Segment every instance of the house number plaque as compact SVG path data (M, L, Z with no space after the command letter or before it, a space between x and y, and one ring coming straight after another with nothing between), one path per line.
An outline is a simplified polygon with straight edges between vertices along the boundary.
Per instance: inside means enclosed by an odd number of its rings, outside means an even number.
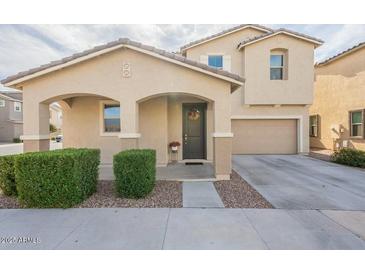
M131 64L128 62L123 62L122 69L122 75L124 78L128 78L131 77Z

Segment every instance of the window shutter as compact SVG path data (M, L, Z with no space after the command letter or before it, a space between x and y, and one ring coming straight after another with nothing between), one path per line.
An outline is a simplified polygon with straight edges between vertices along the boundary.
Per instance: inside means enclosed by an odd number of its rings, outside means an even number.
M202 63L208 65L208 56L206 55L201 55L200 58L200 63Z
M224 55L223 58L223 70L230 72L231 72L231 56L229 55Z

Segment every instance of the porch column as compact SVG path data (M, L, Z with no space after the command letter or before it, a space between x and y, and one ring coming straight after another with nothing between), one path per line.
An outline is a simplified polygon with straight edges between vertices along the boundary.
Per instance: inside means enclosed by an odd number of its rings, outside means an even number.
M121 118L120 116L121 124L121 132L119 135L121 142L121 150L135 149L139 147L139 142L140 135L138 127L138 103L134 101L130 101L122 100L120 104L121 111L120 112Z
M213 142L213 157L214 161L215 175L216 179L221 180L229 180L231 173L231 166L232 144L232 139L233 135L231 132L231 109L230 98L224 96L221 100L214 102L214 125Z
M23 95L23 135L20 137L23 141L24 146L23 147L24 152L37 151L42 151L49 150L50 146L49 125L49 106L50 105L31 100L33 99L25 93Z

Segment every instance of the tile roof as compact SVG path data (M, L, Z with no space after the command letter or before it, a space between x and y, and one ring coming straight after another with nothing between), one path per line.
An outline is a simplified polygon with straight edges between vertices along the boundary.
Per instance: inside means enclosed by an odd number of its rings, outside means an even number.
M241 48L244 46L253 42L255 42L269 36L278 34L283 33L291 34L297 36L302 37L300 38L311 40L316 43L318 44L322 44L324 41L314 37L300 33L283 28L281 28L269 33L267 33L262 35L247 39L238 44L237 48Z
M355 51L365 46L365 41L356 45L341 52L329 58L324 60L324 61L316 63L315 66L322 66L327 64L354 51Z
M185 50L185 49L201 43L212 39L217 38L226 34L246 27L250 27L262 29L270 33L274 32L274 30L264 26L256 24L243 24L227 29L223 31L207 37L191 42L181 47L180 50L181 52Z
M0 92L0 95L2 95L11 99L17 100L18 101L22 101L22 93L20 92Z
M50 63L25 71L19 73L2 80L1 83L6 84L11 82L44 70L60 65L65 64L78 58L86 56L93 53L96 53L102 50L114 47L120 45L132 46L167 58L178 61L191 66L213 73L222 76L227 77L240 82L244 82L244 78L240 77L240 76L223 70L219 70L208 66L204 64L188 59L180 55L176 54L163 50L137 42L131 40L127 38L122 38L117 40L103 45L97 46L91 49L78 53L71 55L73 56L66 57L60 60L50 62Z

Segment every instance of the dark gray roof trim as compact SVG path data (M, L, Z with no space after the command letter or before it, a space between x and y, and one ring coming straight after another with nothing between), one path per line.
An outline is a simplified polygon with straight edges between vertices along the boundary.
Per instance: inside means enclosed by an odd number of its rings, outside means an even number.
M361 48L363 46L365 46L365 42L362 42L358 44L339 53L323 61L316 64L314 65L317 66L321 66L331 62L351 52Z
M244 78L240 77L240 76L223 70L219 70L198 62L190 60L180 55L168 52L151 46L145 45L141 43L133 41L127 38L121 38L121 39L102 45L93 48L56 61L53 61L49 63L26 71L20 72L1 81L2 84L6 84L13 81L21 78L41 71L49 68L64 64L71 61L105 49L111 48L120 45L128 45L132 46L137 47L143 50L149 51L167 58L179 61L186 64L205 70L218 75L227 77L235 80L240 82L244 82Z
M227 29L223 31L207 37L191 42L185 45L180 48L180 51L182 51L185 49L208 40L210 40L234 31L242 28L251 26L254 27L266 30L267 32L272 33L274 30L264 26L256 24L243 24Z
M290 33L296 36L302 37L305 39L307 39L315 41L320 44L324 43L324 41L314 37L300 33L283 28L281 28L269 33L258 36L245 40L238 44L237 48L239 48L247 44L266 37L277 33L284 32Z

